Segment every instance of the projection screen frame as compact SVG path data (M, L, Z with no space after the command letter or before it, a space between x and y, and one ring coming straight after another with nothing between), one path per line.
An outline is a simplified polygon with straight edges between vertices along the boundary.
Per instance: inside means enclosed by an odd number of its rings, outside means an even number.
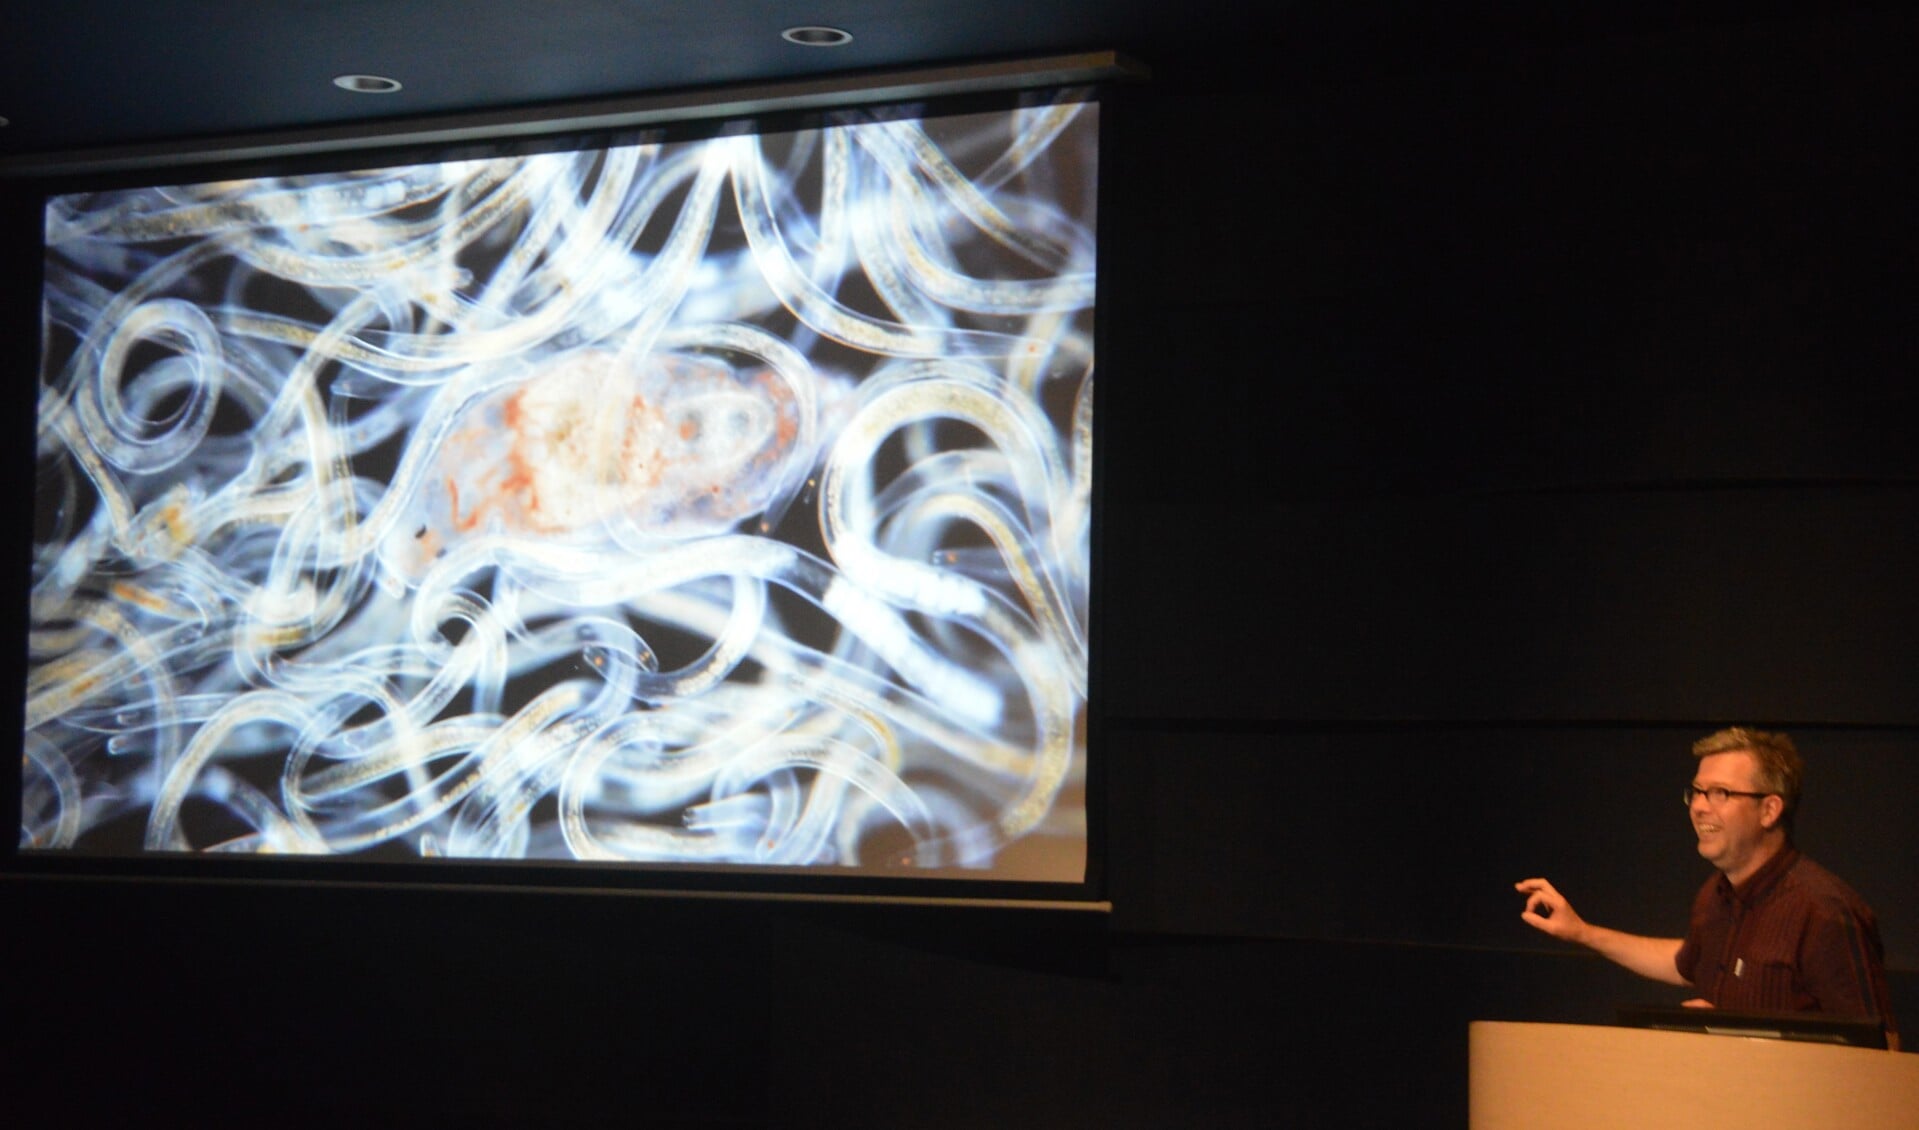
M599 137L653 126L679 126L846 108L932 101L938 106L978 94L1007 94L1054 87L1089 87L1144 77L1144 69L1111 52L990 64L822 78L793 83L714 89L448 117L370 123L196 142L0 157L0 181L10 197L51 192L43 183L125 180L131 173L166 178L164 171L251 167L348 157L361 168L410 158L389 153ZM9 847L3 868L13 880L68 879L101 881L232 882L359 887L542 890L670 897L879 902L900 905L963 905L1109 911L1098 895L1103 886L1097 755L1087 767L1086 805L1088 820L1085 876L1081 884L1025 883L1016 880L856 875L778 868L728 870L654 865L556 866L532 861L454 860L406 862L301 857L270 862L162 855L97 857L46 855ZM0 720L20 734L22 704L10 693ZM21 781L10 773L6 788L14 811L19 812ZM37 386L37 357L18 361L21 375ZM1097 729L1097 698L1088 690L1085 727ZM15 559L13 592L25 592L23 563ZM15 597L5 613L14 628L25 601ZM8 633L19 646L24 630Z
M0 156L0 180L88 176L194 165L222 165L342 153L371 155L382 149L450 146L593 133L856 106L940 100L970 95L1145 80L1147 68L1119 52L1105 51L1039 58L827 76L785 82L731 85L430 117L407 117L219 138Z

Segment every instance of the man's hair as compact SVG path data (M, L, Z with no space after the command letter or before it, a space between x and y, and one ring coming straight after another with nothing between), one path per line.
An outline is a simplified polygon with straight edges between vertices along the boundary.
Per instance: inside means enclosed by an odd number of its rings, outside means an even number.
M1803 776L1803 761L1790 737L1783 733L1774 733L1736 726L1718 731L1694 743L1692 747L1693 757L1700 758L1719 753L1744 752L1751 754L1757 764L1757 786L1759 790L1781 796L1784 804L1781 824L1790 837L1799 803Z

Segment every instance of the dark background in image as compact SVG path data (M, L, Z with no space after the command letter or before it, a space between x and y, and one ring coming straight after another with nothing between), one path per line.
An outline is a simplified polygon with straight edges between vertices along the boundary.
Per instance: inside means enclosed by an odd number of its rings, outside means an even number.
M1788 728L1810 763L1801 843L1878 908L1905 1028L1919 1026L1919 478L1915 208L1913 16L1867 14L1698 24L1421 50L1406 38L1131 49L1157 72L1106 105L1097 736L1110 914L732 903L487 891L4 880L7 1112L79 1125L155 1114L205 1123L920 1127L1461 1126L1471 1019L1607 1022L1615 1005L1679 996L1547 940L1519 922L1514 880L1547 874L1589 919L1671 935L1704 877L1679 801L1694 738L1733 720ZM16 230L3 253L12 288L35 267Z

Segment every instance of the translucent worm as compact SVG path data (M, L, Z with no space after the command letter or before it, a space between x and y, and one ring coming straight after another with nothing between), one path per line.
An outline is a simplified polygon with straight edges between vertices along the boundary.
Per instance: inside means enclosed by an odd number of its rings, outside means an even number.
M49 206L20 843L34 851L368 854L861 869L997 867L1001 847L1028 835L1061 840L1037 878L1073 878L1083 856L1083 731L1091 513L1095 113L1070 102L910 124L882 117L812 132L61 196Z

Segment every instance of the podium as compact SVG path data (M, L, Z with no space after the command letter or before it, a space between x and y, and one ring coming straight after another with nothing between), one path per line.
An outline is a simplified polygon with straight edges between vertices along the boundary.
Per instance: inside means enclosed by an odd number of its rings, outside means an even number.
M1919 1125L1919 1055L1773 1039L1568 1024L1474 1022L1469 1027L1470 1130L1515 1130L1540 1126L1556 1130L1652 1130L1747 1126L1776 1130L1910 1130Z

